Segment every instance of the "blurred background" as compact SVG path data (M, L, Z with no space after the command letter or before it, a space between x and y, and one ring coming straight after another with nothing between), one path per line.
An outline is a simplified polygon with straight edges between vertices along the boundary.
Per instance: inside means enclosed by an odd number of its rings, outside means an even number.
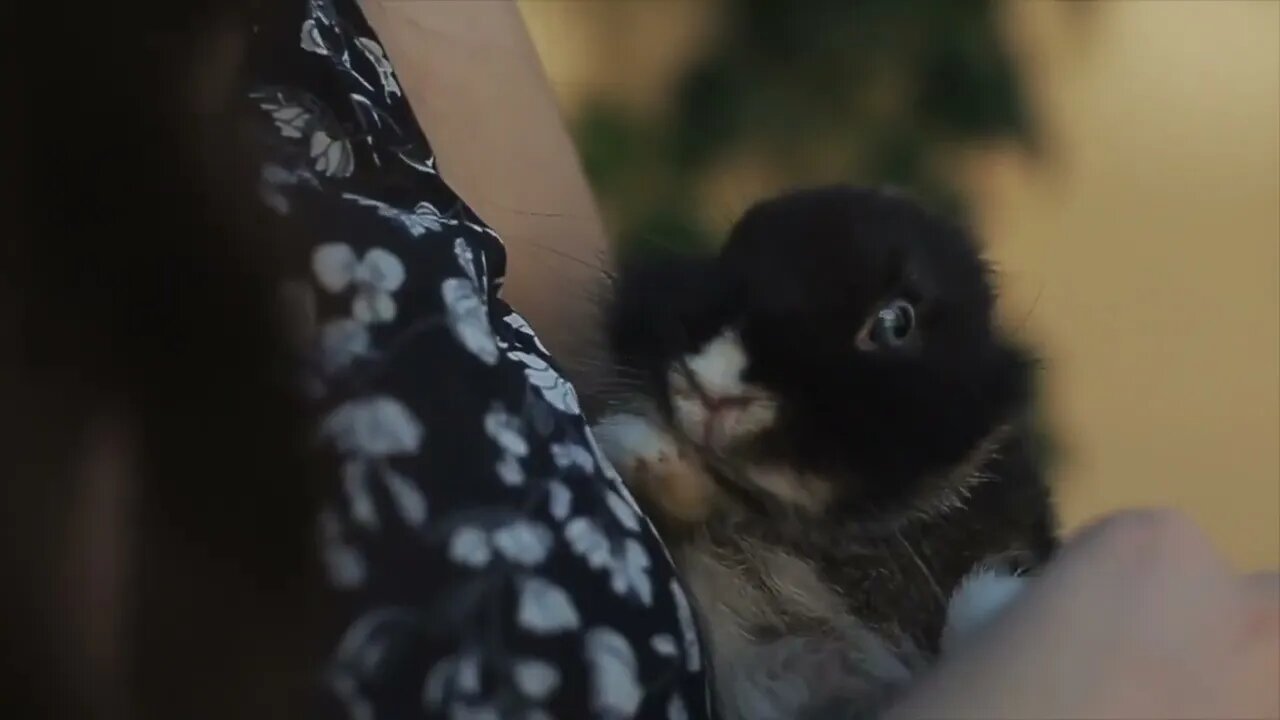
M1010 326L1037 344L1047 362L1044 401L1065 519L1071 527L1111 507L1171 503L1195 514L1243 567L1280 565L1280 2L1223 0L1080 3L901 0L631 0L522 0L520 7L574 136L618 253L643 252L647 247L713 247L733 219L752 202L781 188L837 180L902 186L935 208L975 227L1001 274L1004 317Z

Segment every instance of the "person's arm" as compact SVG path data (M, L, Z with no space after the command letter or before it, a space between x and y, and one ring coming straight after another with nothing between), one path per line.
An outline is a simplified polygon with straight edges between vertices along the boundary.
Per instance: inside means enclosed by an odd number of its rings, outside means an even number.
M451 185L486 222L502 235L508 249L508 276L504 295L526 316L555 353L564 355L579 338L582 319L595 317L590 299L607 254L606 236L595 202L550 86L516 4L510 0L469 0L465 2L434 2L427 0L360 0L368 20L381 37L414 110Z
M1200 532L1185 519L1166 513L1122 514L1081 535L1008 613L924 680L889 714L888 719L1031 717L1280 717L1280 613L1274 577L1245 581L1233 576ZM409 98L452 185L505 238L509 252L508 292L560 354L582 318L591 317L590 284L597 279L590 266L605 254L605 234L575 152L517 7L511 0L361 0L371 22L384 40Z

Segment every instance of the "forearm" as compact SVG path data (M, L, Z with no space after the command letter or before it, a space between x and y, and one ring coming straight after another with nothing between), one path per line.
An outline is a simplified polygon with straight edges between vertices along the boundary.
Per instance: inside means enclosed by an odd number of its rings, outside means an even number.
M607 249L604 227L556 101L516 4L510 0L469 0L465 2L432 2L428 0L361 0L369 20L382 37L413 108L430 138L440 166L460 195L503 237L508 249L508 277L505 294L556 351L564 350L577 325L593 311L589 298Z

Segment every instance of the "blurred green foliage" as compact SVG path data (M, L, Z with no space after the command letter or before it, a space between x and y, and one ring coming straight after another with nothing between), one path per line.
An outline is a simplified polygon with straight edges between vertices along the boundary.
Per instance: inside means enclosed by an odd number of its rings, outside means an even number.
M1034 134L1017 68L1000 30L999 3L980 0L724 0L716 4L716 31L697 58L683 72L663 112L647 120L604 101L589 102L576 122L575 135L586 169L621 252L637 252L657 244L668 249L704 247L714 242L704 209L698 207L698 189L719 164L745 156L790 186L840 180L905 188L935 208L963 220L965 204L944 169L947 151L963 144L998 139L1034 146Z
M706 208L700 207L698 189L719 164L740 156L751 156L789 186L835 181L903 187L927 205L962 222L967 220L963 194L946 172L949 152L967 144L1003 139L1034 151L1037 139L1016 63L1000 27L1000 3L984 0L722 0L717 3L716 34L683 72L663 112L647 120L604 101L588 102L573 131L585 166L621 254L708 248L716 243ZM1041 417L1032 418L1033 439L1042 462L1049 463L1057 449Z

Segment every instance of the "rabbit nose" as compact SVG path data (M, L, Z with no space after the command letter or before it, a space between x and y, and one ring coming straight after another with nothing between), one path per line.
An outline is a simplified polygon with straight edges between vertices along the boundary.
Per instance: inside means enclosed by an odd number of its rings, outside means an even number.
M708 449L722 450L733 438L740 419L756 401L752 398L744 396L718 396L686 389L682 391L673 391L672 400L677 419L688 437Z
M669 377L670 392L673 398L687 400L695 400L701 403L709 413L714 414L747 406L756 399L747 395L723 394L710 391L700 382L695 371L682 359L676 363Z
M751 403L750 398L736 397L710 397L704 399L704 405L706 409L706 417L703 428L703 442L706 447L719 450L731 440L740 415Z

